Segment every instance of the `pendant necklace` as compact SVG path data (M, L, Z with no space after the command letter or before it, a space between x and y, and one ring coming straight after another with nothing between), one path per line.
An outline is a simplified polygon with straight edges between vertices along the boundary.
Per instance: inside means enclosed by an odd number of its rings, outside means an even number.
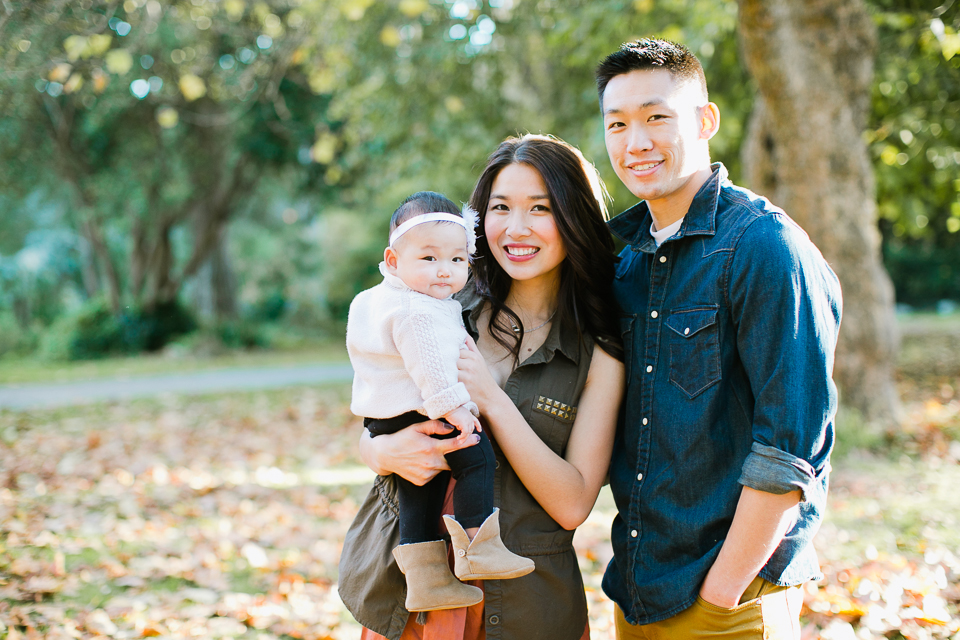
M542 328L552 321L558 310L555 310L547 320L541 324L534 328L525 330L527 334L534 332ZM521 330L519 326L514 323L513 320L508 317L512 328L514 332L519 335Z

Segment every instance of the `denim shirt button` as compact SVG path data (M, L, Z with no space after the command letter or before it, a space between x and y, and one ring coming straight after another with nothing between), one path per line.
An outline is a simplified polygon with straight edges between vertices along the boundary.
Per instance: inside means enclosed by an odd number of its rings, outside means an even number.
M630 535L635 538L639 535L638 534L637 530L632 530Z
M642 422L643 425L647 425L648 423L648 419L643 417Z
M640 481L643 479L643 474L641 473L640 472L637 476L637 480Z
M661 256L659 259L660 264L661 263L665 263L667 261L667 257L666 256Z
M653 371L653 367L649 365L646 368L646 372L649 373L650 373Z
M656 318L658 317L658 312L656 311L652 311L651 313L651 317L655 319Z

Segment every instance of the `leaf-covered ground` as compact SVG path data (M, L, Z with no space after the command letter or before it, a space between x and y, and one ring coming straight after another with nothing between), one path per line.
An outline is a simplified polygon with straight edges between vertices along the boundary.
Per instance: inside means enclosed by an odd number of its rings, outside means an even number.
M0 412L0 638L140 638L356 638L359 630L336 596L337 562L342 537L372 477L355 456L360 424L347 410L347 387L156 401L22 413ZM902 433L858 435L835 460L828 518L817 539L826 580L806 587L805 639L846 640L873 638L960 638L960 378L942 377L902 382L908 413ZM604 492L589 521L577 532L576 541L587 583L593 638L612 638L612 606L599 589L602 570L610 555L608 528L614 509L608 492Z

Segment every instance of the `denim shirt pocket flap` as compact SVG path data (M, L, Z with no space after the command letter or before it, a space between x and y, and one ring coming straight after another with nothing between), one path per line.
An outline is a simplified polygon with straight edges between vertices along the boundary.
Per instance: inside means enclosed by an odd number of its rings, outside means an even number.
M692 338L704 329L716 324L718 308L703 307L693 309L675 310L667 319L665 323L670 329L680 336L686 338Z

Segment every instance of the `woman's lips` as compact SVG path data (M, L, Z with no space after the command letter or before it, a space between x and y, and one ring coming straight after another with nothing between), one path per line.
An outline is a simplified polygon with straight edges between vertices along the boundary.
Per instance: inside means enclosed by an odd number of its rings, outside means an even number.
M505 245L504 250L506 257L513 262L522 262L530 260L535 257L540 250L539 248L527 245Z

